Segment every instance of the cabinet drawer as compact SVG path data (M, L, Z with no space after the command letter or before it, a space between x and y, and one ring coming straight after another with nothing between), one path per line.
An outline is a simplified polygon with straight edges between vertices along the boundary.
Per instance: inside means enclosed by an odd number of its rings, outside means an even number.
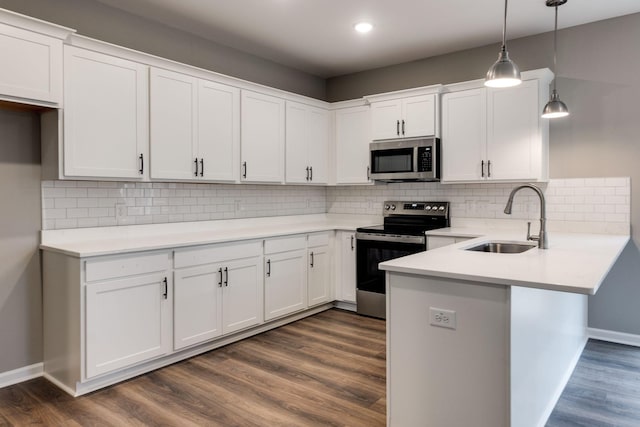
M312 247L325 246L329 245L330 236L331 232L324 232L320 233L314 233L309 235L308 238L308 247Z
M292 236L289 236L273 238L265 240L264 253L269 254L288 251L302 249L306 249L306 235L296 235Z
M238 243L219 244L202 247L197 247L174 251L174 267L179 268L195 266L226 261L226 260L239 259L260 256L262 249L262 241L250 241L252 242Z
M163 271L170 267L169 256L169 252L161 252L159 253L136 255L128 255L95 259L86 261L85 268L85 281L90 282L124 277Z

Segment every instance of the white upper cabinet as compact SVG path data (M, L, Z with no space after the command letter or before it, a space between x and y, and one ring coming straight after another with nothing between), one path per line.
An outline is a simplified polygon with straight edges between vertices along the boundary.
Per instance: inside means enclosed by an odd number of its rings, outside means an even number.
M372 102L371 107L372 139L376 140L436 135L436 121L437 117L436 106L437 94L428 94L426 95L412 96L404 98L384 101Z
M151 152L151 179L175 179L237 182L239 143L239 89L165 70L152 68L150 72L150 130Z
M336 177L336 184L371 184L369 177L369 145L371 141L371 121L370 110L368 106L356 106L335 110L334 114L335 173Z
M504 181L543 181L548 179L548 123L539 117L546 98L549 80L544 73L540 79L525 80L521 85L511 88L473 88L443 94L442 107L442 128L443 182Z
M63 68L63 39L74 30L30 18L23 15L0 9L0 44L0 57L4 58L0 71L0 99L28 104L62 106Z
M200 178L211 181L230 182L237 182L239 178L240 130L240 90L234 87L205 80L199 80L198 91L198 120L197 133L199 160L199 172Z
M328 111L298 103L286 101L286 183L326 184L328 180L329 121L329 115Z
M197 97L197 79L189 76L164 70L152 68L150 72L150 112L151 178L182 179L189 179L196 178L197 156L196 123Z
M68 177L84 177L130 179L136 180L144 178L147 172L148 134L148 70L146 66L130 61L70 46L64 46L64 104L64 175Z
M279 98L242 89L241 94L241 180L247 182L261 182L282 183L284 179L284 152L285 130L285 101Z

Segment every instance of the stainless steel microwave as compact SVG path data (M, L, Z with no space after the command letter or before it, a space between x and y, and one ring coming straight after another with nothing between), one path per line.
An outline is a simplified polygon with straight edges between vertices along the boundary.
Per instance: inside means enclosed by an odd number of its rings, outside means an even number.
M371 179L381 181L391 182L404 181L440 181L440 139L432 137L420 137L395 140L378 141L370 143L370 161Z

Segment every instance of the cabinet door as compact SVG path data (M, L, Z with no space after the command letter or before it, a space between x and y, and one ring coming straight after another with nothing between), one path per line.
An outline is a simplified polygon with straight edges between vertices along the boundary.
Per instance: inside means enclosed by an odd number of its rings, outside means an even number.
M296 250L268 255L265 264L265 320L269 320L301 310L307 307L307 286L306 279L307 277L306 250Z
M225 262L223 286L223 333L228 334L263 322L263 281L262 257L252 257L244 259Z
M308 249L308 307L332 301L331 288L332 283L331 278L331 267L329 246L321 246Z
M0 56L5 59L0 69L0 95L30 99L56 104L61 101L62 87L62 40L57 39L0 23Z
M351 232L340 232L338 239L340 247L338 253L340 257L338 261L339 268L338 275L338 299L349 302L356 302L356 250L355 233Z
M95 177L141 179L145 172L144 168L148 150L148 75L146 66L129 61L65 45L64 52L64 103L64 174L70 177Z
M370 132L370 123L371 119L369 107L363 106L343 109L335 111L336 179L336 184L357 184L370 183L369 176L369 144L371 143Z
M540 115L538 99L538 80L523 81L518 87L503 89L489 89L488 95L487 158L490 162L490 179L503 180L513 180L540 179L541 152L540 147Z
M371 104L371 131L372 139L375 140L397 138L401 136L402 101L399 99L397 100L375 102Z
M242 181L259 182L282 182L284 178L284 149L285 127L285 103L282 99L249 91L241 91L241 158L242 164L241 177Z
M172 297L168 291L171 289L170 277L163 273L85 285L85 313L86 377L90 378L166 354L171 351L171 309Z
M197 135L198 147L198 156L200 160L200 177L206 180L226 182L238 182L239 172L240 128L240 93L239 89L229 86L200 79L198 89L198 131Z
M486 90L482 88L450 93L443 95L442 106L442 180L447 182L464 181L473 181L482 179L486 176ZM483 160L485 165L483 169Z
M210 265L180 270L176 270L174 282L174 349L176 350L212 339L222 334L222 303L223 265Z
M436 123L436 94L416 96L403 99L402 104L403 113L401 125L401 136L406 137L433 136L436 134L435 121Z
M308 161L310 168L310 183L315 184L328 184L328 161L329 139L330 120L328 111L318 108L310 108L308 112Z
M150 72L150 114L151 178L180 179L195 179L196 118L197 101L196 97L197 79L189 76L164 70L152 68Z
M286 156L286 183L309 183L309 171L310 163L308 160L308 146L313 132L310 128L309 111L309 107L298 103L286 102L286 146L285 150Z

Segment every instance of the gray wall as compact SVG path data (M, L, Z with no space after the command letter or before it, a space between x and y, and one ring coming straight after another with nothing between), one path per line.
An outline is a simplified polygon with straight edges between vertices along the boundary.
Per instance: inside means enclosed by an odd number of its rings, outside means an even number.
M640 52L637 45L640 38L640 13L563 30L559 32L558 89L562 100L568 104L572 114L567 118L552 121L550 128L550 174L552 178L630 176L632 184L631 205L632 240L595 297L590 298L589 311L590 327L640 334L640 190L640 186L633 184L640 182ZM327 83L328 101L335 101L354 98L370 94L438 83L448 83L481 78L496 57L499 47L495 45L450 54L384 68L329 79ZM552 66L552 32L515 40L508 43L510 55L523 70Z
M0 198L2 205L0 212L0 345L0 373L36 363L42 362L42 325L40 255L38 248L41 224L40 169L40 137L39 118L36 113L0 110Z
M61 25L76 29L79 34L217 72L319 99L325 99L325 79L266 60L158 23L91 0L0 0L0 7Z

